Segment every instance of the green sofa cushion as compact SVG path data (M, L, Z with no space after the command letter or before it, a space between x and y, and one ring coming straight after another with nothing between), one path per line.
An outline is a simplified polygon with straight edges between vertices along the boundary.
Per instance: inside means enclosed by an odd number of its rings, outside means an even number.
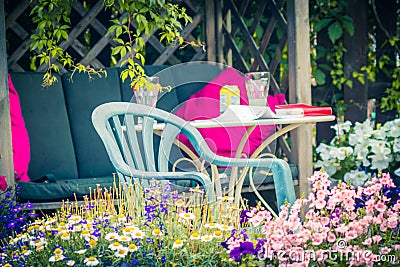
M28 172L32 181L42 176L46 173L52 173L58 179L69 179L78 177L78 171L76 163L75 152L70 130L70 126L65 103L64 93L60 75L54 74L59 79L53 86L46 88L42 88L42 83L43 73L27 72L20 73L19 72L10 73L15 87L19 95L23 115L30 140L31 154L31 159Z
M22 182L17 185L20 187L18 198L23 202L28 200L32 202L53 201L65 200L69 199L71 200L75 200L75 194L78 200L82 200L84 196L89 196L90 192L93 194L93 190L100 186L100 188L104 188L111 189L114 185L114 181L118 184L112 176L107 177L93 178L76 179L62 180L58 180L55 182L43 182L39 183L31 182Z

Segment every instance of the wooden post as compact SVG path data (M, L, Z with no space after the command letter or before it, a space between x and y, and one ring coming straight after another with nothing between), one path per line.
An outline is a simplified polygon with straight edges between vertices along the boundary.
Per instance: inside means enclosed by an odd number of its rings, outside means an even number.
M288 31L289 87L289 102L292 103L300 102L310 104L311 102L311 86L310 71L311 65L310 61L309 18L309 4L308 0L288 0L287 5ZM299 128L291 133L291 144L292 156L298 166L299 172L299 186L300 194L305 193L307 196L310 189L307 178L312 174L313 161L312 154L312 126L305 125Z
M207 47L206 46L207 52L207 60L210 61L216 62L217 60L216 28L215 25L216 21L215 16L215 4L214 0L205 0L205 32Z
M8 73L7 66L6 36L5 23L5 19L4 0L0 0L0 69L0 176L6 176L6 180L8 185L14 185L13 161L12 156L11 133L10 113L8 89L7 74Z

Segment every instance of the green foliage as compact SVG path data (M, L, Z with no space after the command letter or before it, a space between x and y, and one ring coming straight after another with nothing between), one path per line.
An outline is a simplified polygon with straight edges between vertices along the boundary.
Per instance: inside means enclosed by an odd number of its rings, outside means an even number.
M167 44L174 43L178 45L183 45L184 41L180 34L182 27L193 20L186 13L186 9L175 4L170 0L159 0L147 1L143 0L137 1L132 0L128 1L122 0L109 0L104 3L109 8L119 7L118 12L122 14L121 18L112 20L113 25L108 29L107 34L114 35L114 40L119 44L112 49L113 62L120 62L121 66L128 66L121 74L122 80L130 78L132 88L138 83L143 83L145 76L142 66L145 62L144 51L145 53L145 41L146 35L150 35L155 32L159 32L160 40Z
M112 63L127 67L121 74L123 81L129 77L132 87L138 82L144 82L145 75L142 67L145 63L145 48L147 36L156 32L159 33L159 39L167 44L173 43L182 46L185 42L180 34L182 27L193 20L186 13L186 9L180 6L171 0L104 0L105 8L112 8L114 14L120 14L120 18L111 20L112 24L106 32L111 35L117 44L111 51ZM107 75L103 69L95 70L75 62L69 54L63 48L63 42L68 41L68 32L70 24L71 3L76 0L30 0L34 7L30 15L38 29L31 37L33 41L30 48L37 53L32 59L31 65L35 68L36 64L48 66L43 81L43 86L49 86L58 80L53 74L60 71L60 66L72 70L72 76L76 71L88 73L90 79L93 74L100 76ZM90 32L86 31L84 35L85 44L90 42Z
M324 85L326 82L326 73L329 73L332 79L332 84L340 90L343 89L343 84L352 87L352 81L345 77L343 67L343 56L346 51L343 45L343 39L345 32L351 36L354 35L354 25L351 18L345 15L346 13L347 3L343 0L334 1L330 0L321 0L319 1L312 1L311 4L310 19L312 32L311 33L311 44L313 44L311 48L312 54L312 74L318 85ZM331 49L319 45L317 39L317 35L326 30L332 45ZM317 64L317 61L322 58L326 58L327 64Z
M347 1L343 0L315 0L310 2L310 22L311 28L312 74L315 80L318 85L325 85L327 81L327 74L329 74L331 82L339 92L342 90L344 85L351 88L355 80L366 86L370 83L376 81L378 72L384 74L386 80L392 81L391 87L386 89L386 95L381 101L381 111L387 111L399 108L400 84L398 66L396 69L396 59L384 54L378 59L376 52L384 48L376 46L375 31L378 26L385 32L388 41L384 42L385 52L389 46L399 53L399 42L400 38L395 36L390 36L389 32L384 29L376 12L375 1L369 1L369 10L374 10L374 27L370 27L369 43L367 44L368 52L367 64L352 73L352 77L346 77L343 67L343 60L346 50L343 44L343 39L345 34L353 36L355 30L352 19L346 15L348 11ZM332 46L322 45L319 39L325 32Z
M31 0L31 2L34 6L30 14L34 23L37 24L37 31L31 35L32 42L29 49L37 54L31 60L31 67L36 70L36 63L47 66L42 85L45 87L50 86L57 81L57 78L52 74L60 72L60 66L69 69L74 69L73 74L77 69L79 72L83 71L89 73L95 72L98 75L102 76L106 72L103 70L99 70L95 71L80 64L79 63L75 64L71 57L67 52L63 50L62 43L68 41L68 29L71 29L70 22L71 4L73 0Z

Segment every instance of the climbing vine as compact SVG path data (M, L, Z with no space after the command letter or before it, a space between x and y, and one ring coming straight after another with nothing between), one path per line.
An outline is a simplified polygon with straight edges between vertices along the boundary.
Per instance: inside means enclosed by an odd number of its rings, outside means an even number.
M120 75L123 81L129 78L132 86L143 84L145 75L142 67L145 63L145 37L155 32L159 32L159 40L165 43L184 46L188 45L179 34L183 27L192 20L190 16L186 14L186 9L176 4L171 0L103 0L105 8L112 9L112 14L119 14L118 18L110 19L112 25L107 29L107 34L111 36L116 43L111 52L112 60L122 66L127 66ZM32 21L37 24L37 31L31 35L32 42L30 48L35 54L31 65L35 68L37 64L46 66L46 71L43 80L43 86L49 86L58 80L53 74L59 72L61 67L72 71L72 75L76 72L86 72L91 79L92 75L104 76L108 74L102 69L94 69L76 62L66 50L62 43L67 41L70 27L71 3L77 0L30 0L34 7L31 13ZM189 43L193 46L198 44Z
M318 85L325 85L327 81L327 75L329 75L331 84L336 88L336 92L342 91L344 85L351 88L354 82L345 75L343 64L343 56L347 51L343 44L344 34L348 33L351 37L354 33L354 25L352 19L346 15L348 7L346 0L310 0L310 13L312 64L312 74L315 80ZM392 85L385 90L386 95L381 100L381 111L399 110L400 106L400 79L399 62L385 54L378 58L377 56L374 35L376 27L371 29L369 37L367 64L358 70L353 71L352 78L356 79L362 84L366 86L367 82L372 83L376 81L378 71L387 76ZM378 15L376 11L375 0L369 0L369 6L372 10L372 15L376 21L377 27L381 27L387 38L385 44L394 48L397 54L400 54L399 45L400 38L395 36L391 36L387 30L383 28ZM326 32L330 45L321 45L318 37ZM338 110L343 110L342 101L334 97L335 103L329 103L338 105Z

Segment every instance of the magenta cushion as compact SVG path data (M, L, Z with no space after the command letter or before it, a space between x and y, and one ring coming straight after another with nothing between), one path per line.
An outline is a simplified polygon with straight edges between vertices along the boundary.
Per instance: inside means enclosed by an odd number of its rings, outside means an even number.
M23 119L21 110L19 97L17 92L12 82L10 75L8 75L9 98L10 100L10 117L11 121L12 141L13 159L15 176L17 181L21 181L23 182L30 181L28 174L28 170L30 159L30 146L28 133Z
M240 88L241 105L248 105L248 100L243 75L239 74L234 68L229 67L195 94L190 97L174 114L188 121L214 118L220 116L220 102L219 91L223 85L236 85ZM238 146L248 127L231 127L227 128L198 129L210 147L216 154L230 157L234 157ZM244 148L243 152L250 156L262 142L275 131L275 126L257 126L251 134ZM282 94L275 94L274 96L268 95L268 104L273 111L276 104L284 104L285 96ZM191 148L191 146L188 140L182 136L178 136L179 140Z

